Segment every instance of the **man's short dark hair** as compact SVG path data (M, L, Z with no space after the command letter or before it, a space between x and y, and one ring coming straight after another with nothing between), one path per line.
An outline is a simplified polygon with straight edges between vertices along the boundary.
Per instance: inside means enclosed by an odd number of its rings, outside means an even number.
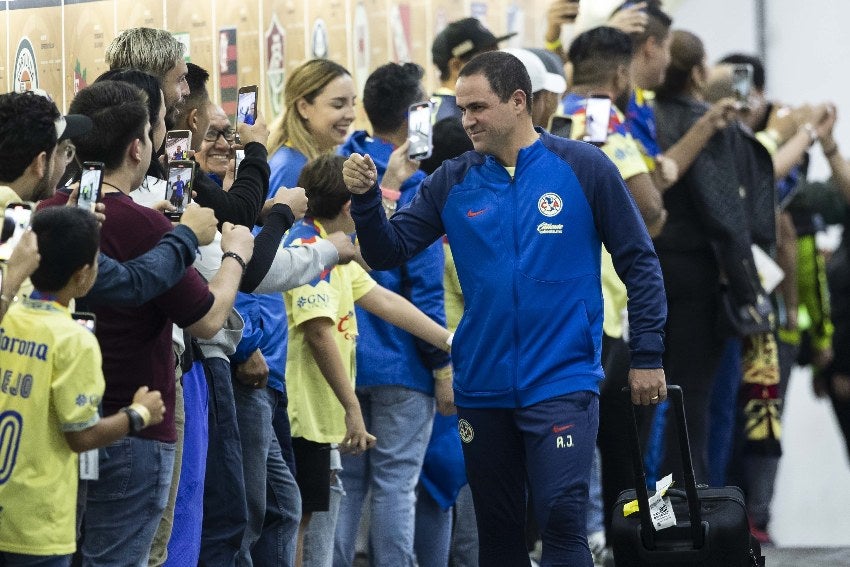
M423 99L424 93L421 81L424 74L423 68L416 63L406 63L402 65L394 63L388 63L377 68L368 78L364 86L363 99L364 108L375 133L388 133L396 130L405 122L410 105Z
M57 144L57 133L55 122L61 116L55 104L44 97L30 92L24 93L9 93L0 95L0 182L9 183L19 178L35 158L42 152L46 152L49 157Z
M186 79L190 92L189 96L183 101L182 106L190 109L199 108L204 105L209 101L209 95L206 86L209 76L208 71L193 63L187 63L188 73L187 71Z
M116 81L101 81L83 89L75 97L70 106L72 113L89 116L94 124L92 130L86 135L73 139L80 161L102 161L107 171L118 169L123 162L127 148L133 140L144 138L145 128L149 121L146 96L142 90L128 83Z
M346 158L331 154L326 154L312 160L305 165L298 179L298 186L303 187L308 199L307 216L329 219L335 218L341 211L344 205L349 201L351 196L344 182L342 170Z
M662 42L666 39L669 34L673 19L661 9L661 0L642 0L646 3L646 7L641 10L647 15L647 23L643 31L630 34L633 43L633 47L635 51L645 44L649 37L654 37L657 41ZM625 2L615 9L612 15L637 3L632 0Z
M484 76L488 81L491 89L497 96L502 103L508 102L515 91L521 90L525 93L527 111L531 116L532 110L532 90L530 77L523 63L514 55L500 51L492 51L480 54L473 58L461 69L459 76L464 77L479 74Z
M575 38L569 48L568 57L573 66L573 83L580 85L600 85L609 82L616 73L620 65L630 66L632 55L632 42L628 34L612 27L602 26L585 31Z
M450 116L437 121L433 127L433 146L432 155L421 162L420 169L429 175L442 165L444 161L457 157L466 152L474 149L472 142L463 127L460 119L454 116Z
M156 77L144 71L137 69L115 69L104 72L95 81L96 83L106 80L125 82L135 86L142 90L147 96L149 120L154 125L159 119L162 101L162 92L158 81Z
M37 290L48 292L58 291L67 285L74 273L83 266L92 264L99 246L99 227L95 215L81 208L56 206L46 208L33 215L31 226L37 237L38 248L41 259L38 269L31 275L31 281Z
M764 66L760 58L754 56L741 53L733 53L722 58L718 63L731 64L750 64L753 68L753 86L761 91L765 88L766 78Z

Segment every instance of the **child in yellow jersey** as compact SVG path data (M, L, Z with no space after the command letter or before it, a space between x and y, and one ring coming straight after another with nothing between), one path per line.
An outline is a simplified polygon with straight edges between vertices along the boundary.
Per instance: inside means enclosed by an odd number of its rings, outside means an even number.
M330 486L330 444L340 444L340 450L357 454L374 446L376 438L367 432L354 387L357 326L354 304L443 350L449 350L449 333L401 296L378 285L358 263L336 265L309 284L284 292L288 321L289 342L287 351L286 380L296 466L296 477L302 496L302 520L299 532L299 558L305 531L313 513L328 510ZM343 157L327 155L308 162L297 183L305 189L308 199L308 216L294 224L285 240L286 246L298 246L314 242L335 231L354 232L354 224L350 214L350 194L343 181L342 172ZM334 533L322 534L322 545L332 546Z
M78 473L78 453L104 446L130 433L160 422L165 408L159 392L139 388L131 405L114 415L101 419L97 410L104 388L100 351L94 335L73 320L67 304L74 298L86 295L96 279L99 230L95 216L88 211L70 207L52 207L35 214L31 229L36 233L41 262L31 277L35 290L29 298L11 306L0 327L0 565L66 566L76 548L75 525Z

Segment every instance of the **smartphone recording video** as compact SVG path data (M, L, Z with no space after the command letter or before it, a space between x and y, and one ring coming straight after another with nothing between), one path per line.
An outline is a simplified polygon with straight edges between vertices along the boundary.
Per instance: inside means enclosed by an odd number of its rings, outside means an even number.
M598 145L602 145L607 141L611 112L611 100L606 96L592 96L587 99L586 106L586 114L585 133L583 141Z
M4 217L4 223L2 232L5 239L0 246L0 261L7 261L10 257L12 252L26 230L29 226L33 210L33 206L28 203L13 203L6 206Z
M165 213L171 220L179 220L186 207L191 201L191 195L194 171L194 162L190 161L175 161L169 163L167 184L165 198L176 209Z
M236 149L235 152L235 161L234 176L234 180L237 179L240 165L245 156L245 151L242 149Z
M569 139L571 138L572 123L572 118L567 116L554 115L550 118L548 130L551 134L564 138Z
M96 317L94 313L88 312L74 312L71 316L74 321L89 330L90 332L95 333L96 329Z
M238 91L237 114L237 123L244 123L251 126L255 123L257 114L257 85L242 86Z
M749 100L753 85L753 68L751 64L735 64L732 68L732 83L733 95L738 103L740 104L742 109L749 109Z
M100 202L101 196L103 173L104 164L101 162L83 162L80 178L80 182L77 203L77 207L95 212L96 203Z
M409 106L408 123L408 138L410 145L408 152L409 159L423 160L431 156L432 150L432 119L433 103L429 101L423 101Z
M167 132L165 143L165 154L168 161L179 160L188 160L191 147L191 132L188 130L172 130Z

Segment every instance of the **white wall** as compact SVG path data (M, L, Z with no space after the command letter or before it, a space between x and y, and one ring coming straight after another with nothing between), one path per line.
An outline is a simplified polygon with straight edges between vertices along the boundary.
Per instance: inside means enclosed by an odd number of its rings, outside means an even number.
M850 3L836 0L767 0L766 61L767 91L770 97L794 105L807 102L814 103L830 100L838 105L839 121L835 131L844 157L850 157L850 75L846 71L850 62L850 43L847 39L847 23L850 19ZM732 51L756 53L757 43L754 0L683 0L671 11L675 20L674 27L686 29L699 35L705 43L710 63ZM812 152L813 163L810 175L812 179L821 179L829 176L829 168L818 149Z

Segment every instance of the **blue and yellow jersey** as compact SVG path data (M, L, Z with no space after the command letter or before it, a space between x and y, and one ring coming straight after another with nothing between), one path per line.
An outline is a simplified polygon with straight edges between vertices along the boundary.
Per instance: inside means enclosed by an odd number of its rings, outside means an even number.
M608 139L600 148L616 166L624 181L641 173L647 173L648 169L637 143L629 132L623 116L612 104ZM627 303L626 287L617 275L611 257L607 250L603 247L602 256L601 273L604 302L603 332L610 337L618 338L623 336L622 313ZM571 93L564 99L563 106L565 115L573 117L574 124L573 135L583 132L586 98Z
M355 379L355 345L358 330L354 307L357 300L373 289L376 283L358 263L353 262L324 270L318 278L307 284L285 292L284 297L288 321L289 345L287 350L286 379L289 403L288 410L293 437L301 437L319 443L340 443L345 435L344 411L320 370L301 324L312 319L325 318L333 322L335 342L352 383ZM309 244L327 236L325 230L319 222L309 217L296 222L285 239L285 246L299 246Z
M98 407L105 388L100 350L95 336L72 320L68 309L56 302L37 299L26 299L9 309L0 326L0 467L0 551L32 555L57 555L73 553L76 547L75 525L78 475L78 456L67 444L64 432L86 430L99 421Z

